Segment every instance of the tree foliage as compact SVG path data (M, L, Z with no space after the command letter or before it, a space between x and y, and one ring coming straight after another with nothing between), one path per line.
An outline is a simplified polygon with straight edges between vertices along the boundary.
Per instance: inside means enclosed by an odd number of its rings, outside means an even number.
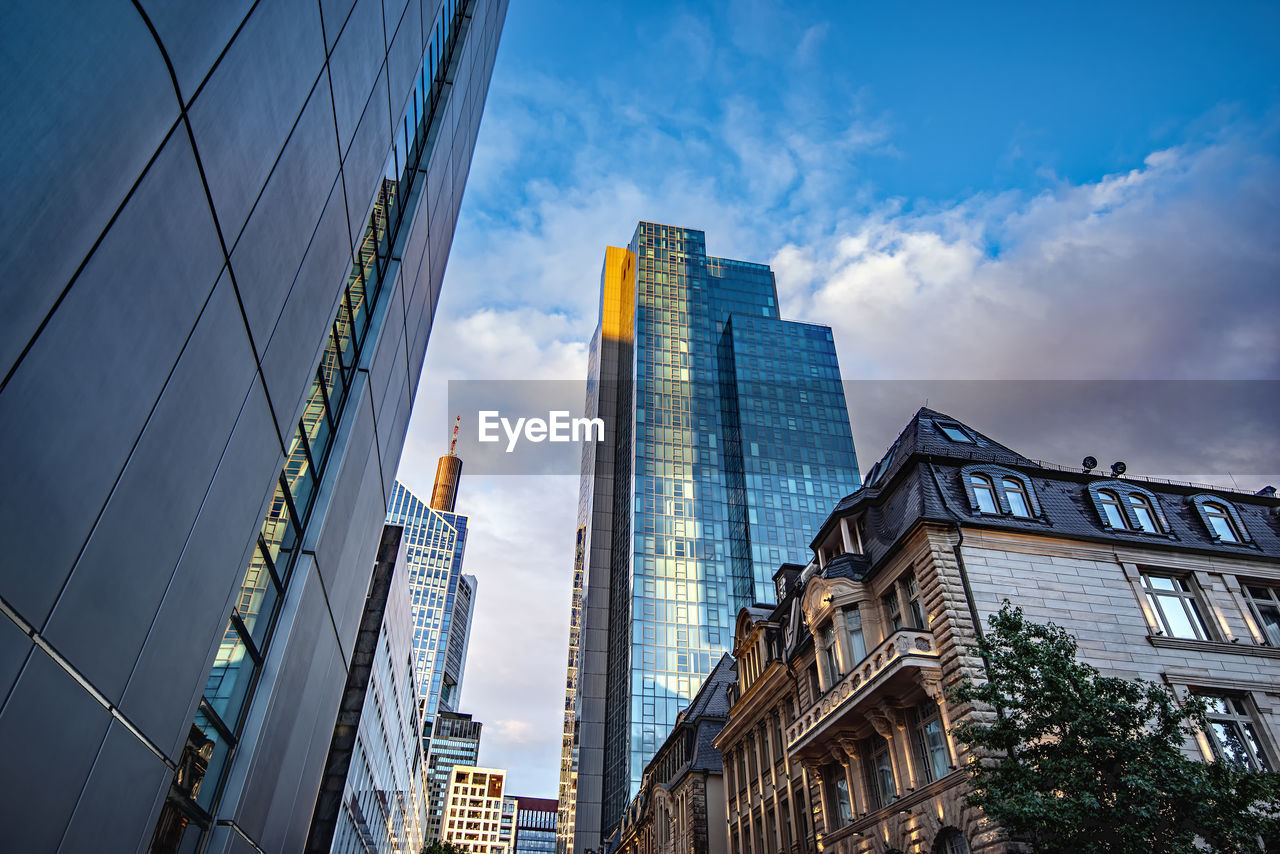
M429 842L422 847L421 854L466 854L465 850L459 846L452 843L437 839Z
M978 650L987 662L988 681L977 683L966 680L950 692L953 701L983 703L998 710L994 722L969 721L956 727L954 735L975 750L968 767L974 790L968 801L1042 854L1136 852L1262 852L1259 836L1273 841L1280 826L1280 774L1252 771L1227 762L1203 762L1188 758L1182 748L1205 725L1206 701L1193 696L1180 700L1165 685L1103 676L1093 667L1076 660L1077 641L1059 626L1033 624L1007 602L990 620L991 631L978 642Z

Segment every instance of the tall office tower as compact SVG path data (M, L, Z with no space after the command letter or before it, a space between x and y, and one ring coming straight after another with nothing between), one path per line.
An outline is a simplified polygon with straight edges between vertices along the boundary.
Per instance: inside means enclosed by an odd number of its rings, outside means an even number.
M398 854L420 851L424 842L427 803L417 685L410 654L412 645L409 589L402 528L389 525L385 527L348 673L347 683L325 765L325 772L304 851L308 854L341 854L358 851Z
M471 715L441 710L438 714L430 744L427 773L428 811L425 838L429 840L439 839L441 832L450 776L453 768L458 765L475 765L477 761L482 724L473 720Z
M300 850L305 842L417 385L506 8L505 0L267 0L253 3L54 2L7 6L0 34L6 119L0 127L1 235L7 279L0 302L0 734L6 784L0 806L6 848L17 851Z
M779 319L774 278L768 266L706 256L703 231L640 222L628 248L606 248L601 285L601 321L590 349L587 415L606 420L606 442L585 446L571 635L579 650L569 663L561 794L575 805L562 804L561 845L574 852L598 848L638 789L642 770L714 664L732 645L732 619L740 606L772 597L772 574L779 564L807 554L806 532L817 528L836 501L859 485L852 437L830 328Z
M428 740L438 707L456 710L469 635L471 611L475 592L475 578L461 573L465 551L468 517L426 505L401 483L396 480L387 516L387 523L405 526L414 629L413 651L424 720L424 741ZM449 495L456 495L456 480Z

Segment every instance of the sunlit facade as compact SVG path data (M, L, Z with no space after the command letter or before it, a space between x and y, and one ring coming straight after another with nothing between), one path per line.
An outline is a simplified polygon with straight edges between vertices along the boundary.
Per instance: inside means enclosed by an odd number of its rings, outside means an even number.
M503 770L460 765L453 768L450 775L442 837L443 841L455 845L467 854L509 854L509 842L503 840L503 826L506 772ZM505 814L513 818L515 806L511 803L512 812ZM511 830L508 824L508 838Z
M423 705L424 736L429 736L438 708L456 710L470 629L471 604L474 594L474 578L464 577L461 572L465 551L468 516L431 508L397 480L388 509L387 523L405 526L413 624L413 652L419 695Z
M642 770L723 652L731 648L736 609L770 593L772 571L780 561L800 559L807 550L800 531L817 527L835 502L858 486L858 472L832 335L829 328L780 320L773 273L764 265L707 256L702 231L641 222L627 249L608 248L602 278L602 319L591 349L587 416L606 419L606 441L585 455L578 523L585 532L583 573L576 566L573 611L581 620L580 649L569 665L561 797L573 796L574 810L562 809L561 842L574 852L597 847L639 788Z

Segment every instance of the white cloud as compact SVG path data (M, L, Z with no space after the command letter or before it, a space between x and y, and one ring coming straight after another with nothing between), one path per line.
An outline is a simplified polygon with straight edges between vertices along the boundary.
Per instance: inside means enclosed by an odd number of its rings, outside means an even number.
M872 200L866 176L878 158L897 157L888 118L864 114L854 91L833 115L829 103L795 94L779 110L762 106L744 89L705 113L651 88L633 91L518 72L495 79L399 475L412 487L428 486L448 434L447 379L583 379L587 345L596 323L603 246L626 244L639 218L703 228L712 254L772 263L785 316L833 325L845 378L1272 377L1280 374L1274 319L1280 315L1280 253L1275 243L1280 182L1271 130L1227 129L1209 144L1155 151L1137 168L1081 184L1052 178L1042 194L977 195L943 206L920 200ZM474 514L465 569L481 579L462 708L486 724L481 760L511 770L511 787L523 795L556 795L577 477L464 477L459 510ZM714 76L734 73L701 19L687 16L663 38L685 43L692 74ZM920 399L853 415L855 436L887 437L858 442L864 465L879 455ZM1070 458L1077 453L1071 440L1040 450L1038 421L1010 437L1029 436L1025 452ZM731 34L750 50L769 33L756 22ZM1083 447L1082 452L1131 454L1118 442ZM954 411L982 428L1001 423L978 412ZM822 34L797 30L798 52ZM1248 466L1239 450L1223 464Z

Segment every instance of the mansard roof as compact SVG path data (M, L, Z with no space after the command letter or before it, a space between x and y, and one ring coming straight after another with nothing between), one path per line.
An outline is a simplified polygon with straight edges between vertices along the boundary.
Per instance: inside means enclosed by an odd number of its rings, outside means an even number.
M1169 530L1157 535L1105 526L1089 496L1089 485L1113 477L1032 460L961 421L937 410L922 408L915 413L881 460L871 467L861 488L839 501L810 544L815 549L828 538L843 517L862 516L865 534L858 566L844 566L843 555L828 563L827 572L855 572L864 576L887 557L910 528L921 521L1016 530L1033 533L1235 555L1280 557L1280 503L1273 496L1128 476L1122 481L1156 496ZM1030 518L980 513L972 504L965 483L967 472L987 469L998 476L1002 469L1023 478L1033 492L1037 513ZM1224 543L1207 531L1194 505L1193 496L1211 494L1229 503L1237 511L1252 541L1244 543Z

